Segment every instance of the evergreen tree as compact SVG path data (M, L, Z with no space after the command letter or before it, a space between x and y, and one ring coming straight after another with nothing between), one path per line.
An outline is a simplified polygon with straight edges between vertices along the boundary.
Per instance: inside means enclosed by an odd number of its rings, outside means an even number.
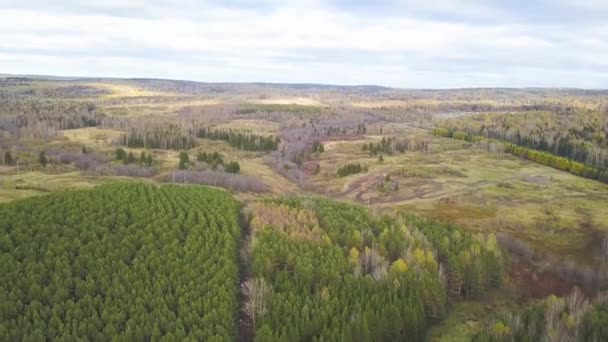
M125 164L131 164L136 162L136 159L132 152L129 152L127 157L124 161Z
M234 161L232 161L225 166L225 171L231 173L239 173L240 169L240 166L238 162Z
M320 153L324 152L324 148L323 144L318 141L315 140L313 143L312 150L313 153Z
M178 169L183 170L187 169L190 161L189 162L189 157L187 152L185 151L181 151L179 155L179 162Z
M40 151L39 153L38 160L40 164L44 167L46 167L48 160L46 156L44 151Z
M365 167L363 167L358 163L349 163L337 169L337 174L339 177L343 177L349 175L367 171Z
M117 148L115 154L115 159L121 161L126 161L127 159L127 155L124 149L120 148Z
M7 150L4 155L4 161L5 165L12 165L14 162L14 160L10 151Z
M0 255L14 255L1 264L11 272L0 272L0 286L4 292L0 300L0 340L107 340L130 341L155 340L235 340L238 305L239 270L237 259L241 231L238 223L239 205L227 192L203 187L187 187L116 183L101 186L89 191L62 192L0 206ZM36 240L23 238L34 233Z

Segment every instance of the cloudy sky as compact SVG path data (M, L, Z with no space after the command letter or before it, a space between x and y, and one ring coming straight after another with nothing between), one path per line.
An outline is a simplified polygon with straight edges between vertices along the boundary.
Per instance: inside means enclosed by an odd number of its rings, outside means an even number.
M378 0L374 1L352 0L202 0L0 0L0 73L75 76L145 77L227 82L248 82L252 81L297 83L372 84L411 88L487 87L492 86L524 87L531 86L558 87L608 88L608 0Z

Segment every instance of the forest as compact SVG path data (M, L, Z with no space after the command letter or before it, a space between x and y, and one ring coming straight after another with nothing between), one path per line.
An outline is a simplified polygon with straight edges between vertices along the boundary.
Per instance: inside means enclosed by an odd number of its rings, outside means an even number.
M17 202L0 207L0 257L2 270L0 276L0 338L7 341L30 340L158 340L162 338L173 340L229 340L235 337L235 319L238 309L238 251L240 240L237 203L230 195L222 191L203 188L133 184L114 184L100 187L91 191L71 192Z
M252 304L253 310L249 312L255 332L255 340L264 341L287 340L319 341L323 340L370 341L422 340L430 323L445 316L448 297L475 297L492 288L500 288L503 275L501 253L493 236L473 236L450 226L436 224L411 218L372 217L363 207L320 199L290 199L257 202L250 209L252 237L249 244L247 257L251 264L251 287L248 292L250 301L263 301Z
M245 259L239 261L240 234L237 202L226 192L206 188L131 184L114 184L87 191L70 192L21 201L0 207L2 235L0 246L3 273L0 277L2 297L0 332L5 340L38 339L102 339L155 340L163 337L171 339L224 340L237 337L237 312L243 309L252 325L256 340L422 340L429 324L445 315L448 297L476 297L491 288L500 288L503 275L501 254L493 236L474 236L452 227L407 217L373 217L362 207L322 199L293 198L255 202L248 210L252 234L245 247ZM246 302L238 309L238 276L241 262L250 265L250 276L242 285Z
M575 289L571 294L565 297L558 297L553 295L544 300L530 305L516 312L501 312L487 321L483 331L474 336L473 341L477 342L504 341L586 341L594 342L606 341L608 337L608 294L602 293L591 299L586 298L579 290Z
M451 131L461 131L467 133L510 142L516 145L530 149L543 151L600 169L608 167L608 120L604 112L586 110L571 110L555 112L532 112L524 114L511 114L499 115L491 113L464 117L456 119L445 120L441 124Z
M560 170L569 172L575 175L608 183L608 168L602 166L597 167L581 163L567 157L562 157L547 151L529 148L515 143L504 142L494 139L488 138L487 142L498 144L502 147L503 151L528 160ZM484 137L467 133L462 131L452 131L442 128L436 128L432 131L434 135L468 141L468 142L477 143L484 141ZM601 165L605 165L602 161Z
M235 132L231 130L226 131L218 130L211 130L202 128L197 131L197 137L201 138L205 138L213 140L222 140L227 142L232 146L238 149L249 151L268 151L277 150L280 140L281 139L270 136L267 137L254 134L246 134L239 132Z

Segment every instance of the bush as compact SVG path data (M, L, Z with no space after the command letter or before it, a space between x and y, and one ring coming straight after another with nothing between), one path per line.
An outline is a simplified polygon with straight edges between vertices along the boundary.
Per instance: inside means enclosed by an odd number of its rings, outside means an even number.
M344 177L348 175L359 173L360 173L364 170L359 163L350 163L340 167L337 171L337 175L340 177Z

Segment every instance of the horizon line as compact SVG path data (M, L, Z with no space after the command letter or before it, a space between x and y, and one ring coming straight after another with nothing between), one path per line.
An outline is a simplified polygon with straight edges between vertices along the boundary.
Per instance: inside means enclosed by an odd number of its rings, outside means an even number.
M61 75L39 74L22 74L0 73L0 78L7 78L11 77L18 78L40 79L52 81L54 77L58 81L83 81L96 79L103 80L128 80L135 81L139 80L181 82L186 82L204 84L231 85L259 85L292 86L314 86L344 88L381 88L385 90L434 91L463 90L488 90L493 89L497 90L501 89L508 90L561 90L600 91L608 91L608 88L586 88L563 86L544 87L540 86L508 87L509 86L481 87L472 86L468 87L440 88L418 88L398 87L375 84L343 84L300 82L287 83L283 82L261 81L202 81L186 79L150 77L132 77L100 76L73 76Z

